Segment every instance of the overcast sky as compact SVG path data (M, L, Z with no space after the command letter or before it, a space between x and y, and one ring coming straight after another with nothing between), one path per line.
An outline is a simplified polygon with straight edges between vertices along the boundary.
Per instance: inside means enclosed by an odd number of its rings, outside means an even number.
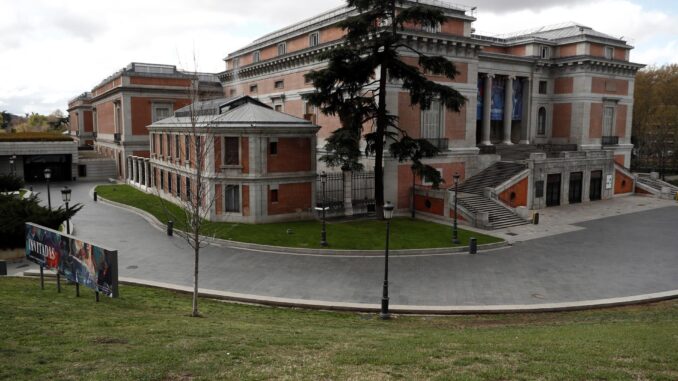
M171 64L193 71L193 51L197 53L198 71L217 72L224 70L222 58L232 51L271 31L343 4L342 0L121 0L113 2L85 0L0 0L0 109L19 114L32 112L49 113L57 109L66 110L68 99L89 90L103 79L132 61ZM454 2L478 7L474 26L478 32L497 34L571 21L586 25L605 33L624 38L636 47L631 54L632 61L648 64L678 63L678 0L615 0L593 1L561 0L454 0Z

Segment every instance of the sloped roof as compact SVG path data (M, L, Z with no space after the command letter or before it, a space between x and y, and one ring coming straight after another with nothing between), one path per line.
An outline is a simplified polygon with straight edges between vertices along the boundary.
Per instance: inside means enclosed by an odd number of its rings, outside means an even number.
M248 96L238 96L238 97L218 99L200 102L196 102L195 108L197 115L196 124L211 128L218 127L236 127L241 128L275 126L319 127L314 125L310 121L277 111L257 100ZM185 128L191 124L189 105L176 111L174 116L153 123L151 127L170 127Z
M306 124L311 125L311 121L273 110L269 107L249 102L247 102L217 116L212 122L222 124L253 124L257 125L262 124Z

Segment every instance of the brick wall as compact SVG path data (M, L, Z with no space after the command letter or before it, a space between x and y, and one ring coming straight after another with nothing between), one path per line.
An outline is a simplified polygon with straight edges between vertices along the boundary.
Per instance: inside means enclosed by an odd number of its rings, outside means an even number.
M311 138L279 138L277 145L277 154L272 156L268 150L267 168L269 173L306 171L310 171L312 166L311 159Z
M572 108L572 103L560 103L553 105L553 119L552 124L553 128L552 133L552 137L557 138L566 138L570 136L570 131Z
M268 209L268 215L275 215L293 213L297 212L298 209L303 210L307 210L311 208L312 200L312 184L309 182L306 183L280 184L278 188L278 202L276 203L271 202L270 193L270 188L269 186Z
M502 202L511 207L527 206L528 196L528 178L526 177L499 194L499 198ZM511 195L512 193L516 194L513 200L511 200Z

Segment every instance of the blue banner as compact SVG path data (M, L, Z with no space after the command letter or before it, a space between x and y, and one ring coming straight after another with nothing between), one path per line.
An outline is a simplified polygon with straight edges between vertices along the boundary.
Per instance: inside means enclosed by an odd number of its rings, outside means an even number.
M491 107L491 120L503 120L505 99L505 80L497 78L494 78L492 82Z
M512 120L522 120L523 106L523 83L520 79L516 79L513 83L513 111Z
M58 232L42 226L26 222L26 257L44 268L56 271L63 275L66 279L102 293L110 297L118 297L117 251L109 250Z

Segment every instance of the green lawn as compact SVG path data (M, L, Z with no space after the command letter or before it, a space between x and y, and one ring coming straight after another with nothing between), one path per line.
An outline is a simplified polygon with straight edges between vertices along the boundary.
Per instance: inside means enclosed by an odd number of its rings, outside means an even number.
M330 379L379 380L391 379L418 380L678 380L678 300L650 305L581 312L502 315L435 317L396 317L389 321L381 321L373 314L336 313L260 307L201 300L202 318L190 318L190 296L140 287L122 286L120 299L103 299L97 305L90 291L83 291L81 299L75 298L73 286L64 286L63 294L57 294L53 283L47 282L45 291L39 290L39 280L0 277L0 379L5 380L308 380Z
M288 247L319 248L321 223L317 221L304 221L254 225L227 223L208 223L205 228L205 234L236 241ZM396 249L436 248L453 246L451 242L451 227L430 222L405 218L397 218L392 221L390 247ZM368 220L347 222L330 222L327 226L327 238L331 248L336 249L375 250L384 249L385 225L384 221ZM162 222L172 219L180 230L185 224L182 211L177 205L167 202L161 202L159 197L138 190L126 185L107 185L96 187L98 194L105 199L133 206L151 213ZM462 245L468 245L469 236L476 237L479 244L501 242L501 239L460 229L459 236Z

